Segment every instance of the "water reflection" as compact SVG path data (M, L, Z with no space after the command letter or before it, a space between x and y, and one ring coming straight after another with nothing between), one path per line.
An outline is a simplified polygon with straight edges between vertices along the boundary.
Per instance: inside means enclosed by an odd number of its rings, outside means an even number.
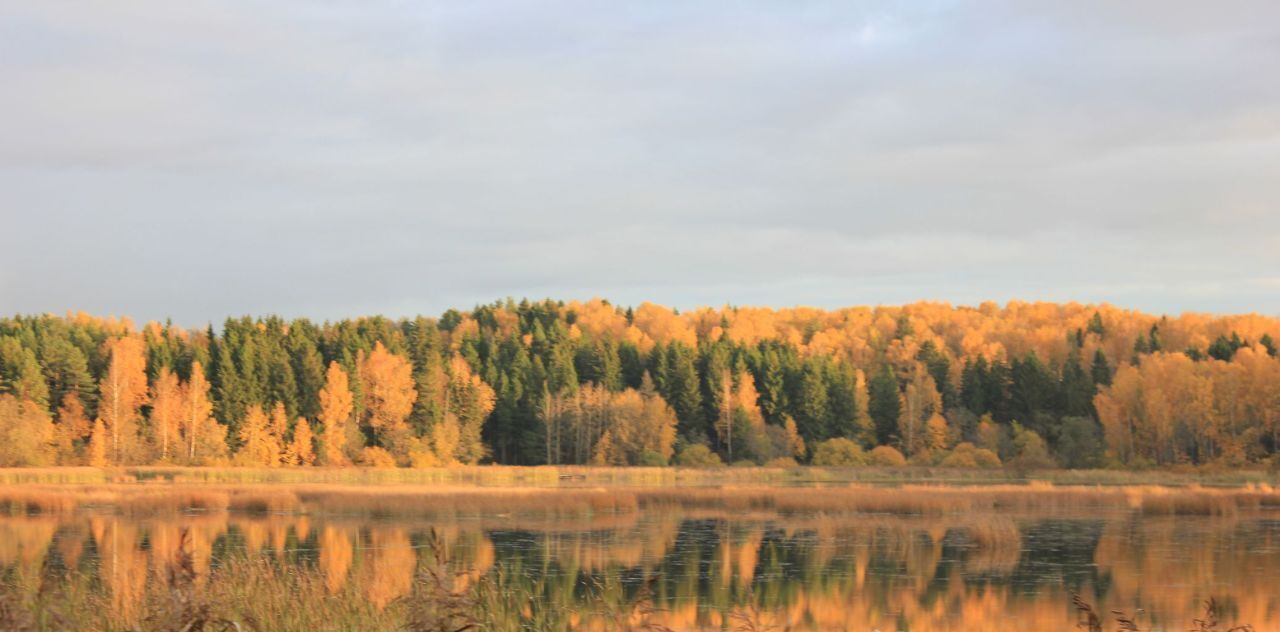
M948 517L745 517L711 512L609 516L594 520L531 520L492 516L441 522L221 513L138 519L115 515L0 517L0 569L10 584L28 592L79 574L91 576L120 621L136 618L149 582L161 581L186 539L200 583L222 561L236 556L267 557L283 567L314 573L330 595L353 589L380 609L409 594L432 533L464 584L489 575L536 596L536 602L518 605L524 616L543 609L573 614L572 623L584 629L608 629L635 612L605 611L586 602L605 593L613 603L648 603L647 620L677 629L734 629L747 616L756 625L787 629L949 630L1072 629L1071 592L1078 592L1104 612L1112 608L1145 609L1144 629L1185 630L1210 595L1223 602L1231 619L1251 622L1258 629L1280 629L1280 522L1269 518L1155 518L1123 513L1076 519L1030 515L975 515Z

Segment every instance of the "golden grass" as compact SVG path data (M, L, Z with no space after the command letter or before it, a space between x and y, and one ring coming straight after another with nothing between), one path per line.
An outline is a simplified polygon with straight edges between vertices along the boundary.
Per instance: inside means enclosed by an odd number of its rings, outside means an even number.
M195 512L306 513L381 516L413 516L503 514L551 516L626 514L644 510L763 512L787 516L868 514L947 515L981 512L997 513L1013 511L1072 512L1101 510L1134 511L1152 515L1196 515L1223 516L1280 509L1280 493L1268 483L1252 483L1239 487L1136 485L1115 486L1057 485L1047 482L953 485L925 483L882 485L855 483L800 486L752 483L649 486L626 483L589 485L578 482L561 487L515 484L500 486L483 477L465 483L393 483L377 484L330 481L324 473L318 479L299 483L194 483L190 477L143 476L133 482L48 484L0 484L0 514L62 514L82 509L136 515ZM476 474L488 468L459 468Z
M247 484L434 485L462 485L484 487L674 487L716 485L764 485L821 483L978 484L1025 483L1033 479L1064 485L1183 485L1196 484L1234 486L1249 484L1280 485L1280 471L1199 469L1133 471L1111 470L1050 470L1025 473L1003 470L923 467L757 467L729 468L548 466L483 466L411 469L403 468L290 468L198 467L159 466L0 468L0 486L29 484L84 485L117 483L242 485Z

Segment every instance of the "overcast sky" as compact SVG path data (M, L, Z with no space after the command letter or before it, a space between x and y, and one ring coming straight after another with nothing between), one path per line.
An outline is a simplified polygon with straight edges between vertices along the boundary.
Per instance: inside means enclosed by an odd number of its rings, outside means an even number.
M967 304L1013 298L1107 302L1159 312L1280 312L1280 3L1114 0L1058 2L375 2L78 2L0 1L0 314L77 310L199 325L243 313L336 318L366 314L429 314L511 296L650 301L681 307L732 304L844 306L935 299Z

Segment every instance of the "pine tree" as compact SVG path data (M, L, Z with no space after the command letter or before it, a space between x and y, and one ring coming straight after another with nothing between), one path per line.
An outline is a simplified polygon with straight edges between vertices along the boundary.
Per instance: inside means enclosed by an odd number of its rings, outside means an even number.
M95 388L94 382L90 374L86 356L81 350L69 341L62 338L55 338L42 348L40 355L40 363L43 367L43 372L48 382L49 402L61 404L66 401L68 394L76 397L82 405L92 400Z
M18 401L34 403L45 410L49 407L49 390L34 350L25 347L17 338L10 336L0 337L0 394L10 394Z

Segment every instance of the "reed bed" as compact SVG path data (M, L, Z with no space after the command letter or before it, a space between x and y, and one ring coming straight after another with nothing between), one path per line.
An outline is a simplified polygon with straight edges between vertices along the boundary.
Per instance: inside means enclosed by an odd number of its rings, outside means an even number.
M1239 486L1249 484L1280 485L1280 469L1193 469L1132 471L1118 470L1045 470L1025 472L1014 470L952 468L911 466L903 467L731 467L709 468L557 466L502 466L488 465L414 469L402 468L363 468L289 467L275 468L159 466L0 468L0 486L29 484L80 485L123 483L233 485L264 484L415 485L463 485L485 487L673 487L729 485L812 485L857 483L880 484L947 484L970 485L1019 484L1035 481L1087 486L1169 485Z
M813 487L754 485L697 486L660 488L617 486L555 488L458 485L244 484L152 484L140 482L82 485L0 485L0 514L62 514L81 510L108 511L126 515L142 515L228 511L269 514L321 514L375 516L444 516L494 514L553 516L617 515L646 511L719 511L773 514L785 516L877 514L896 515L954 515L968 513L1130 511L1151 515L1227 516L1280 509L1280 492L1266 483L1233 488L1153 486L1065 486L1042 482L1024 484L964 485L910 484L886 486L859 484Z

